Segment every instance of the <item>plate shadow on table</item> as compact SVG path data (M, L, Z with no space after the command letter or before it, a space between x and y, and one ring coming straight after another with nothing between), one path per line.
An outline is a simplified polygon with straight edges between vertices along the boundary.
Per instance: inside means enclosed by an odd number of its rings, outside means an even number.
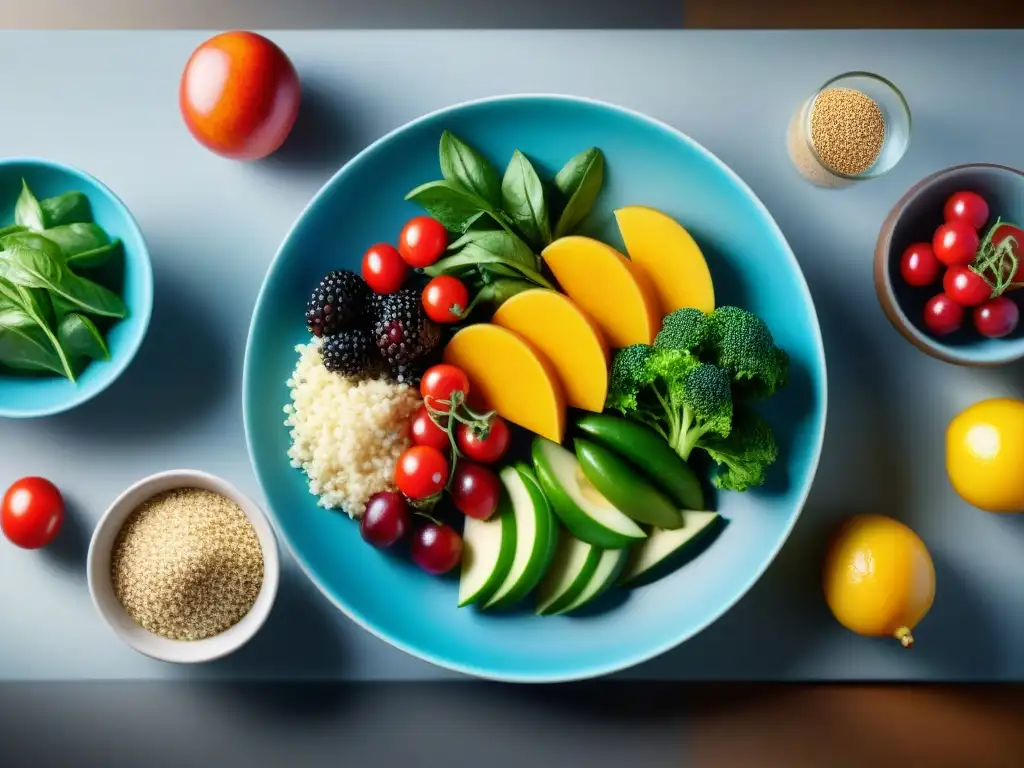
M149 331L135 359L114 384L92 401L54 419L61 427L86 433L95 448L102 448L102 442L123 443L126 438L143 443L159 440L200 420L230 393L235 381L228 341L218 320L213 318L202 300L194 299L181 274L159 269L162 260L173 261L173 254L154 256L154 306Z
M248 644L231 655L211 664L208 670L211 676L246 677L254 670L283 669L285 673L275 676L275 680L302 683L285 685L262 682L211 681L206 687L212 687L214 695L223 697L235 705L272 719L293 718L304 720L328 716L350 703L351 686L326 681L344 679L351 661L339 625L339 614L296 567L286 567L282 571L277 600L265 626Z
M84 585L86 574L86 565L91 534L91 529L87 526L78 501L65 492L63 496L65 512L61 529L54 540L42 550L43 556L61 572L80 579Z
M346 110L343 95L324 78L320 78L314 73L304 73L300 108L294 127L283 145L273 154L257 163L258 168L284 173L323 176L325 180L362 149L362 143L353 129L354 110Z

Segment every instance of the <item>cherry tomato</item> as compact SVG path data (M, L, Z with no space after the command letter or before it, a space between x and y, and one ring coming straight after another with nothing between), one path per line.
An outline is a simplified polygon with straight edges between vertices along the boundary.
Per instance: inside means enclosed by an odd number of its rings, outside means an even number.
M426 268L437 262L448 246L448 234L444 226L436 220L428 216L417 216L406 223L400 233L398 249L403 259L411 266L417 268Z
M456 428L456 437L459 450L467 457L475 461L487 464L491 464L499 460L507 451L512 437L507 423L499 416L493 416L488 428L484 434L472 429L469 425L460 422Z
M979 274L964 266L954 266L948 268L943 278L943 289L946 295L958 304L964 307L970 307L978 305L988 300L992 293L992 288Z
M451 442L446 431L436 424L431 418L426 406L422 405L416 412L411 423L410 432L412 441L417 445L423 445L431 447L445 453L451 448Z
M458 278L448 275L442 275L432 279L426 286L422 295L422 299L425 311L428 317L438 323L444 324L455 323L463 318L469 302L469 294L467 288Z
M420 527L417 531L411 547L411 558L422 570L435 575L447 573L460 563L463 552L463 542L461 536L451 527L444 524L431 522Z
M362 538L373 546L380 548L388 548L402 538L411 525L411 517L408 504L401 494L390 491L384 491L373 495L369 500L359 525Z
M415 500L431 497L443 490L448 480L449 467L445 456L436 448L423 445L417 445L409 448L401 454L396 464L394 478L396 486L409 498Z
M427 369L421 380L421 395L428 404L437 410L448 411L448 406L443 404L439 401L450 401L453 392L461 391L465 397L469 395L470 388L468 377L463 371L455 366L447 364L439 364Z
M376 294L390 294L399 290L404 283L409 273L409 267L394 247L385 243L378 243L373 245L365 252L362 262L362 276L365 281Z
M952 195L944 205L944 218L947 223L954 222L962 222L976 230L980 230L989 218L989 208L987 202L979 195L972 191L961 191Z
M973 315L974 325L981 335L991 338L999 338L1004 337L1016 330L1019 320L1019 308L1013 300L1006 296L999 296L975 308Z
M964 308L944 293L935 296L926 303L924 314L924 321L927 328L935 335L947 335L959 329L963 323Z
M937 229L934 235L932 245L934 253L938 260L947 266L967 265L974 259L980 244L980 240L977 232L972 226L960 221L955 221L942 224Z
M179 108L189 131L198 142L215 153L232 159L251 160L265 157L273 153L284 143L297 118L301 96L299 78L290 60L278 46L263 36L247 31L232 31L215 35L195 49L184 68L179 87Z
M450 493L455 506L465 515L482 520L488 520L497 509L501 496L501 483L497 475L490 469L481 465L462 460L456 466Z
M36 549L46 546L55 538L62 526L65 513L62 495L50 481L39 477L26 477L15 482L6 492L0 505L0 527L7 538L15 545L27 549Z
M911 286L920 287L930 285L938 279L941 272L942 266L936 257L931 244L922 242L912 244L905 250L901 258L900 269L903 280Z

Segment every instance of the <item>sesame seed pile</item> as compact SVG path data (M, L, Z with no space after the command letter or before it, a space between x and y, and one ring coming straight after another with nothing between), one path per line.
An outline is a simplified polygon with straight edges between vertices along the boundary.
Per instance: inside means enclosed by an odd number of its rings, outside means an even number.
M129 516L116 538L111 557L111 575L116 596L133 620L153 633L175 640L200 640L223 632L241 620L252 607L263 583L263 553L254 528L237 504L221 495L204 489L186 488L164 492L147 500Z
M851 176L855 176L865 172L875 163L883 147L885 136L885 121L881 110L874 100L858 90L838 87L824 89L814 101L810 118L810 138L821 160L834 171Z

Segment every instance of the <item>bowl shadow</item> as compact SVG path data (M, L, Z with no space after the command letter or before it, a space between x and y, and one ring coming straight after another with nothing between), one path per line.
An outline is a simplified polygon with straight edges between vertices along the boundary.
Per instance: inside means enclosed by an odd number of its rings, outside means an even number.
M45 558L60 571L81 578L85 582L88 551L92 532L87 525L80 506L75 498L64 493L63 497L64 503L64 517L62 526L56 537L43 551Z
M155 269L156 292L149 333L132 364L110 388L82 406L58 417L56 423L72 431L86 433L93 444L107 442L123 443L125 439L147 442L178 432L197 422L229 394L234 383L228 341L219 325L201 301L193 299L186 283L177 275ZM117 410L118 418L110 418L111 409Z

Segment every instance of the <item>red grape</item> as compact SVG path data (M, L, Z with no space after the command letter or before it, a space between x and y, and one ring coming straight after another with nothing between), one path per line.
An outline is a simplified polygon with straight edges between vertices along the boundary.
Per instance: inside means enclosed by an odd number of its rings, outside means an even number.
M429 522L419 528L412 543L411 554L413 561L423 570L432 574L438 575L448 572L457 566L461 560L463 548L462 538L453 528L445 524Z
M408 505L404 497L397 492L385 491L373 495L368 502L363 516L360 521L360 532L364 540L378 548L389 548L404 536L410 525L411 520Z
M457 463L450 490L455 506L465 515L482 520L488 520L497 509L501 496L501 483L497 475L486 467L463 460Z

